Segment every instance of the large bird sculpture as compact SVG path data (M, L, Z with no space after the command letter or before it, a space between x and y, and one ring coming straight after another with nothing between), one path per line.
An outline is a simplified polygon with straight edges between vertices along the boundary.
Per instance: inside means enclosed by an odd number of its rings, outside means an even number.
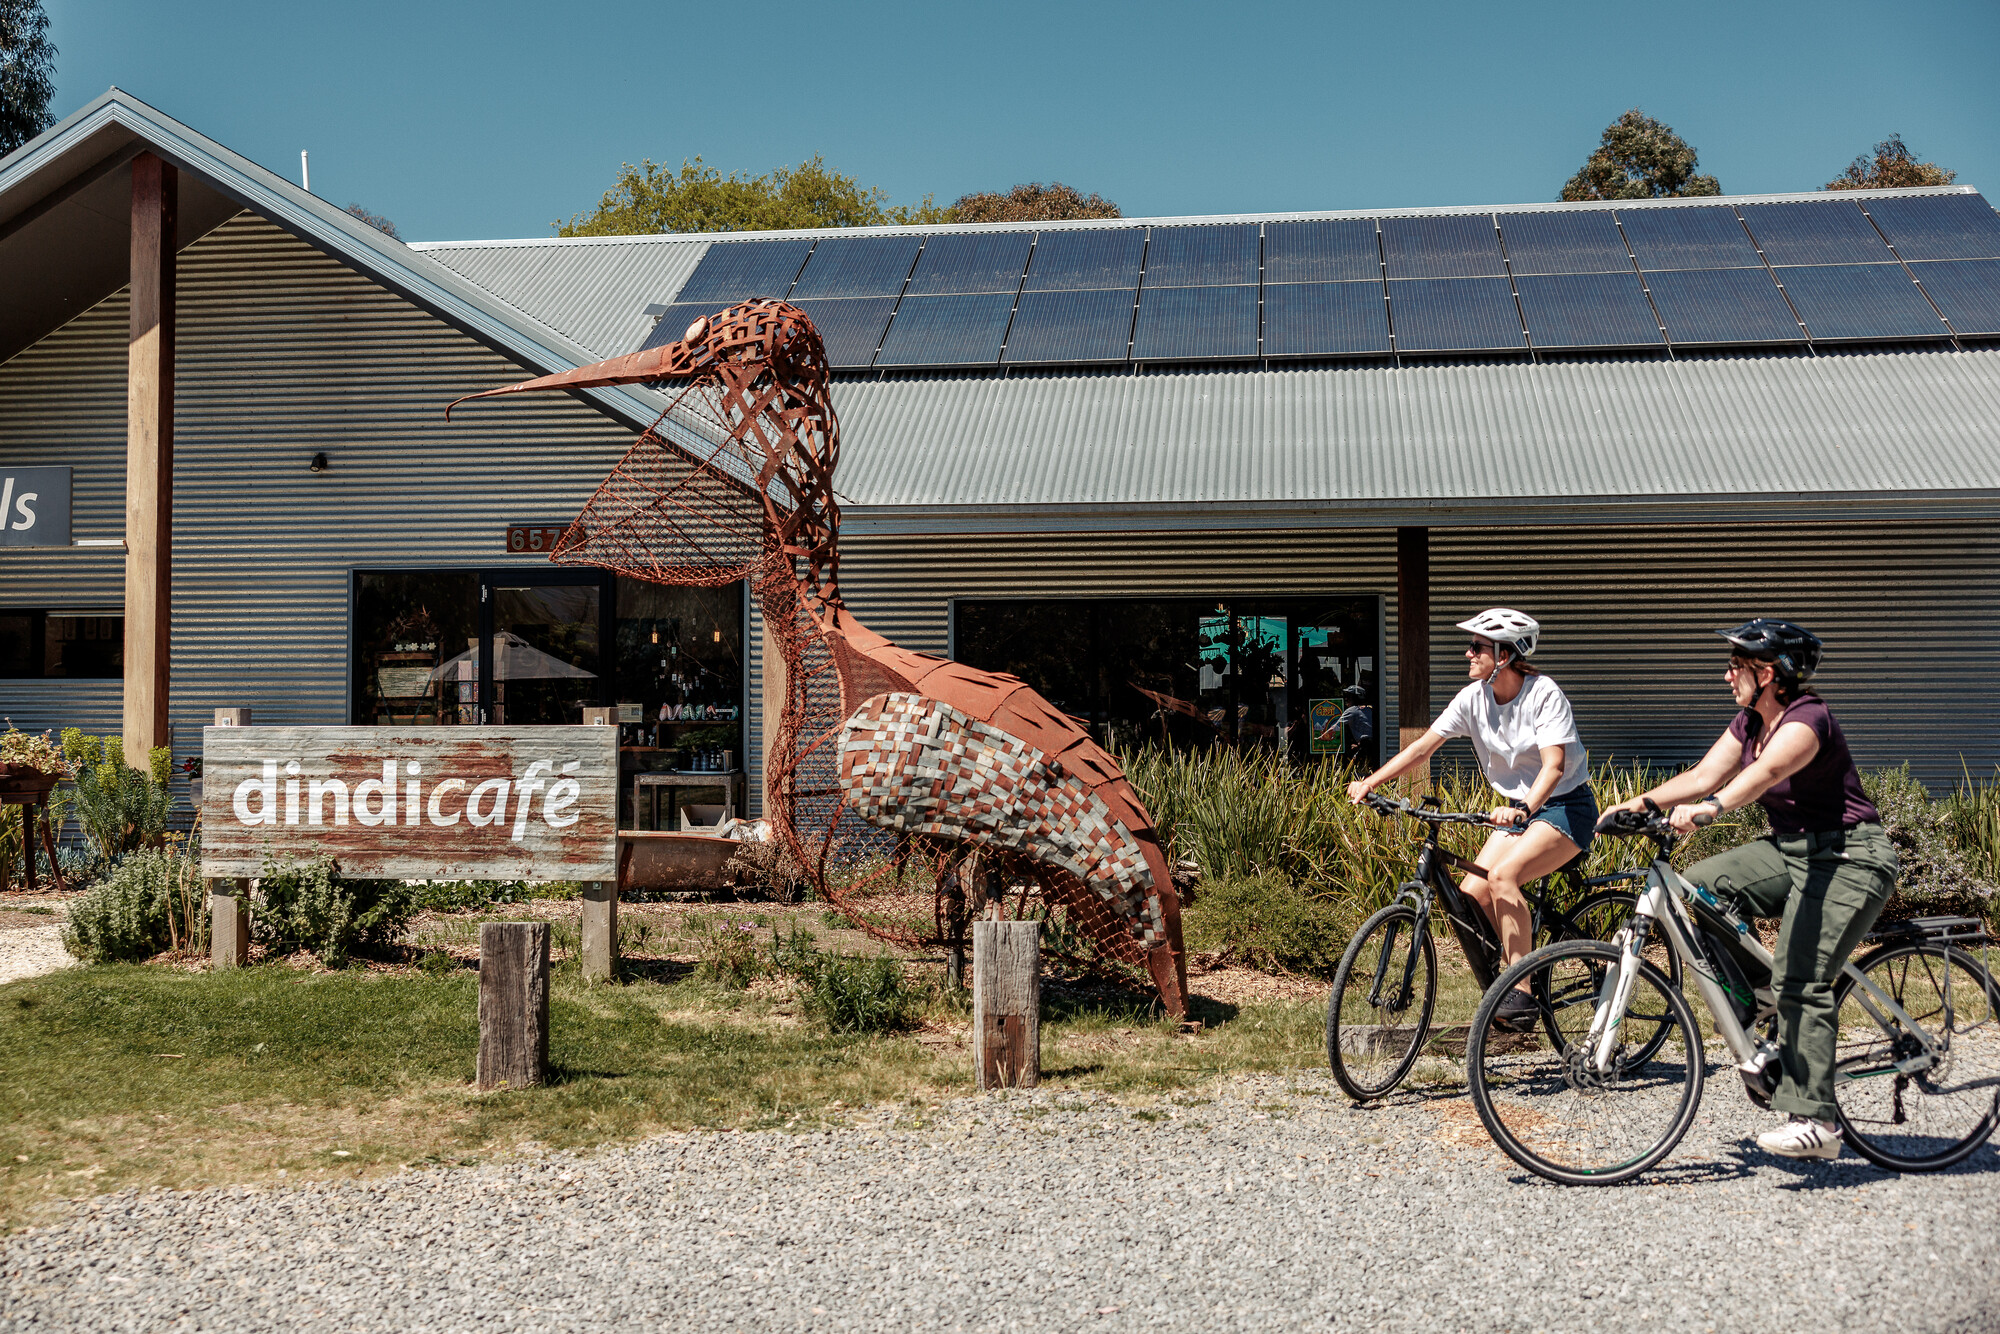
M1033 885L1110 958L1145 967L1170 1013L1185 1014L1186 981L1178 899L1154 824L1117 763L1074 721L1020 679L899 647L863 626L843 605L838 582L838 507L832 483L840 446L822 340L805 313L780 301L759 299L695 322L680 341L468 397L631 384L656 385L671 399L556 543L554 561L596 566L665 585L714 586L749 580L765 626L766 806L774 831L821 894L870 932L907 943L954 944L962 925L940 905L964 899L973 853L985 883ZM872 900L908 871L913 858L930 867L935 931L868 910Z

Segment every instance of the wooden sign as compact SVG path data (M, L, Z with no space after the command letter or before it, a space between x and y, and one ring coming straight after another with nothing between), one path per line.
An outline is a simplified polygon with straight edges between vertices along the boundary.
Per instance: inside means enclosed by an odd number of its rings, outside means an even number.
M203 741L202 876L210 878L258 876L267 856L282 859L331 854L349 877L423 879L615 880L617 850L618 728L601 726L260 727L207 727Z

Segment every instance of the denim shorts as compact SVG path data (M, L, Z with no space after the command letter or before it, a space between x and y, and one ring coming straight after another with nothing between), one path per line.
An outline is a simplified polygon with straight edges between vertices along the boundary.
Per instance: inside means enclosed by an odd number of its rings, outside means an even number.
M1526 823L1547 822L1567 838L1581 851L1587 851L1596 836L1594 827L1600 815L1590 785L1585 782L1565 793L1550 798ZM1509 804L1517 809L1527 810L1526 802L1510 799Z

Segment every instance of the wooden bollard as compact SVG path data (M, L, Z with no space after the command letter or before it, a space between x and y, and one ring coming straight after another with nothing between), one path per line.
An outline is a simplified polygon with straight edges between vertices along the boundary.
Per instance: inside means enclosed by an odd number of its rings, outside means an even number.
M1039 1078L1039 922L981 920L973 922L973 1052L976 1081L980 1089L1037 1086Z
M247 903L250 881L235 879L212 879L207 882L211 923L211 964L215 970L242 967L248 963L249 921ZM213 725L217 727L251 726L252 711L248 708L219 708L214 711Z
M616 978L618 967L617 923L618 907L618 885L616 881L588 881L583 884L581 935L581 969L585 980L608 981Z
M492 922L481 924L478 1009L480 1036L477 1060L477 1084L481 1092L504 1087L525 1088L545 1082L549 1028L549 928L546 923Z

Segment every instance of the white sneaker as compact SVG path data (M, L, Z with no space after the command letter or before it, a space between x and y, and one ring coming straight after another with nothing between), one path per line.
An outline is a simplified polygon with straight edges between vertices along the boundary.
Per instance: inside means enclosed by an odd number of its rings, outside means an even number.
M1776 1155L1798 1159L1811 1158L1833 1160L1841 1156L1842 1142L1837 1124L1794 1115L1783 1127L1760 1135L1756 1141L1759 1148Z

